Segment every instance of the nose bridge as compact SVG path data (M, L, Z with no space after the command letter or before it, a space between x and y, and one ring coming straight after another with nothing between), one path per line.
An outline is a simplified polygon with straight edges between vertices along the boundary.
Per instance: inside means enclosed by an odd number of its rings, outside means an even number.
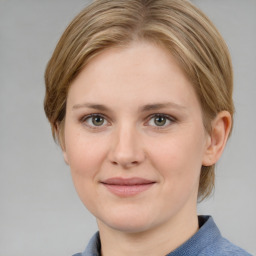
M132 124L127 122L123 122L125 123L120 124L117 128L114 135L114 139L112 147L111 158L112 163L124 166L126 167L136 165L140 163L144 159L144 155L142 145L140 142L140 135L138 130L135 125Z

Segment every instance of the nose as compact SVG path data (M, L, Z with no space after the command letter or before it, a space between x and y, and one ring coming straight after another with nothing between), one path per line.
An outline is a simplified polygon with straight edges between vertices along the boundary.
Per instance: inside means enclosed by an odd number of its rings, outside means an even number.
M115 131L115 133L113 136L112 147L109 154L109 158L111 162L113 165L117 165L125 169L128 169L138 165L142 163L145 159L145 153L143 149L143 144L141 141L141 136L137 130L136 129L136 128L126 124L121 127Z

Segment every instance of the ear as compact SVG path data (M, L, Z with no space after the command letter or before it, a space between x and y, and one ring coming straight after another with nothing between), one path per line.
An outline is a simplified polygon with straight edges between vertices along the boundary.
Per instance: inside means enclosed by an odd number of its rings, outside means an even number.
M66 151L62 150L65 163L68 165L69 165L68 157Z
M66 150L64 138L61 139L63 140L59 140L60 145L62 150L63 157L66 164L69 165L68 155Z
M65 163L68 165L69 165L68 156L66 151L65 140L64 135L65 137L64 129L64 125L63 123L61 124L57 124L56 129L56 131L57 139L62 151Z
M230 113L227 111L220 111L212 122L211 127L212 127L211 134L207 135L209 136L207 141L206 150L204 156L202 165L206 166L210 166L216 163L220 157L224 149L231 129L232 123L232 119Z

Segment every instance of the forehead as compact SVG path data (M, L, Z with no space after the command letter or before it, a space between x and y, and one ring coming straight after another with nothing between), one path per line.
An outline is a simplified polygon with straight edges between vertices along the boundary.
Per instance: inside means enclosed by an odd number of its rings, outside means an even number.
M125 47L121 47L109 48L93 58L80 73L71 85L68 97L68 102L79 103L79 101L93 101L98 100L114 104L121 100L124 104L128 104L142 103L147 104L151 102L171 101L176 104L187 103L191 101L195 101L196 96L193 87L180 68L172 55L164 48L152 43L144 42L135 42Z

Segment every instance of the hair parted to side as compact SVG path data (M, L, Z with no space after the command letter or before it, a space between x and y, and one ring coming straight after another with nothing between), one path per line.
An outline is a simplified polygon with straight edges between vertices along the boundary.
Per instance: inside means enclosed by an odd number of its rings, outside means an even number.
M211 21L197 8L188 1L184 0L96 0L78 14L65 31L59 41L46 69L45 76L46 92L44 104L45 113L51 125L54 139L63 145L63 134L67 96L70 84L91 59L106 49L112 47L120 47L125 46L134 41L147 41L155 43L166 48L175 59L192 84L200 102L202 109L205 128L207 132L211 132L211 122L220 111L227 110L233 117L234 109L232 97L233 85L233 75L231 61L228 49L223 39ZM202 166L200 180L198 198L202 200L212 193L215 175L214 166Z

